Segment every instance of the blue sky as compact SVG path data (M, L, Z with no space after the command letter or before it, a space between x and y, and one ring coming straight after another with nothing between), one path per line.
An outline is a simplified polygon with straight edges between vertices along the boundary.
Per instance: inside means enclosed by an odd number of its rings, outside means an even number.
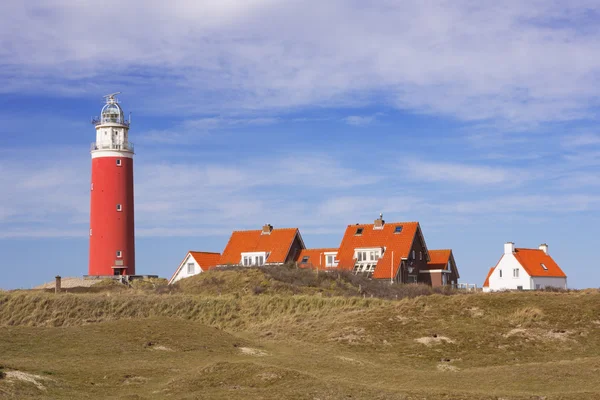
M102 95L120 90L124 111L133 113L130 138L136 145L135 167L137 272L169 277L188 250L222 251L233 229L258 229L266 222L278 227L299 227L308 247L336 247L347 224L372 222L382 211L387 221L420 221L429 248L453 248L463 282L482 284L488 269L498 261L507 240L528 248L547 242L551 254L568 275L570 287L600 287L600 275L597 254L600 213L600 132L598 125L600 77L600 5L594 1L403 1L230 0L161 2L156 1L94 2L8 0L0 5L0 122L0 288L31 287L52 279L54 275L77 276L87 272L90 161L89 148L96 132L88 120L102 109Z

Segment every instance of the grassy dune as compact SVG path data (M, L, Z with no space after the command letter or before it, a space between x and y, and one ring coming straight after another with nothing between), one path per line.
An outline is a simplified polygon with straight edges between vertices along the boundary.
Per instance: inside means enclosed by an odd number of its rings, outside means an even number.
M600 395L600 295L598 291L559 293L523 293L432 295L389 300L337 293L307 287L312 294L291 294L289 289L273 288L276 278L255 295L255 279L264 280L264 276L227 271L232 276L218 275L192 278L178 288L146 287L142 289L107 288L95 293L51 293L23 291L0 294L0 398L212 399L568 399L599 399Z

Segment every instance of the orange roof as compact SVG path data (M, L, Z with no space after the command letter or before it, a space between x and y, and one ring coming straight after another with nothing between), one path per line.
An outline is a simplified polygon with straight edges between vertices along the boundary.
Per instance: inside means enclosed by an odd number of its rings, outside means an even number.
M448 264L450 260L452 252L450 249L442 249L440 250L429 250L429 255L430 259L427 265L427 269L443 269L441 270L447 269Z
M489 279L494 271L495 269L495 267L491 267L489 271L484 282L483 287L489 287Z
M208 252L202 252L190 251L189 253L196 261L200 266L203 271L206 271L215 267L218 265L221 255L220 253Z
M514 255L519 262L530 276L535 277L566 277L565 273L560 268L552 258L542 250L538 249L530 249L516 248ZM543 264L546 268L545 270L542 264Z
M282 228L278 229L274 229L268 234L263 234L262 230L234 231L231 236L224 250L218 265L237 264L241 262L241 253L252 252L266 252L270 253L265 263L283 263L287 260L289 252L294 240L299 233L298 228Z
M325 265L326 261L325 252L336 252L339 250L336 248L320 248L318 249L304 249L301 251L296 259L296 261L300 267L305 268L315 268L323 270L328 269ZM306 260L305 263L301 261Z
M199 265L202 270L206 271L213 268L217 265L219 260L221 256L220 253L208 252L203 252L189 251L184 258L172 276L169 280L169 285L179 272L183 266L185 261L188 257L188 255L192 256Z
M388 279L397 275L401 258L408 258L417 232L421 235L419 222L393 222L391 223L385 223L381 229L374 229L374 224L365 224L349 225L346 230L338 252L338 268L343 269L352 270L355 264L354 253L355 249L360 248L366 248L385 247L386 250L378 261L375 270L373 274L373 278ZM401 231L395 234L396 226L402 226ZM362 234L357 234L358 228L362 228ZM392 266L392 253L394 258L393 268Z

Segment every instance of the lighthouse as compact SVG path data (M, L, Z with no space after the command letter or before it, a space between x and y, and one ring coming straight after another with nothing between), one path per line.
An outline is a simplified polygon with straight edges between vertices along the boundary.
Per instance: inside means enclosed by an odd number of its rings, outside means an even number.
M95 276L135 275L134 198L133 175L133 162L134 148L128 137L130 121L125 119L123 111L116 96L121 92L105 95L106 103L102 109L100 117L92 120L96 131L96 141L91 144L91 171L90 194L91 199L90 218L89 266L87 275Z

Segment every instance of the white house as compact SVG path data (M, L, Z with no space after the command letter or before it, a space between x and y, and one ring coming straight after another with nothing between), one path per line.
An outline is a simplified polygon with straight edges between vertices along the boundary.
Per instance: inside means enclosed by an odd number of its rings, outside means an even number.
M189 251L169 281L169 285L181 279L189 277L206 271L215 267L219 262L221 255L220 253L202 252Z
M504 253L496 266L490 269L483 286L483 291L486 292L504 290L532 290L541 289L548 287L567 288L567 278L565 274L548 253L548 244L541 244L538 249L533 249L515 248L513 242L509 242L504 245Z

